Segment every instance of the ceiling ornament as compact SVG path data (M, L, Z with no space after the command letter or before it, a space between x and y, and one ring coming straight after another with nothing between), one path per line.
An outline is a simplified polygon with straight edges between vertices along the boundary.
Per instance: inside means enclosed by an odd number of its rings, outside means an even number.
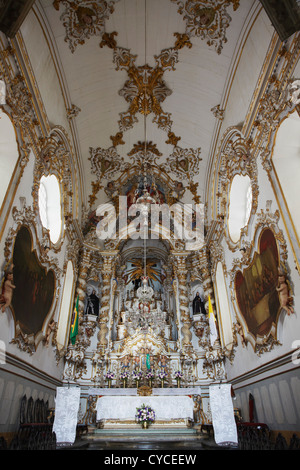
M118 33L109 34L105 33L100 44L101 48L105 46L113 49L113 62L118 70L125 70L128 75L128 79L119 93L129 105L127 111L120 113L120 119L118 123L119 129L115 136L110 137L113 144L109 149L98 148L94 149L90 148L91 171L97 176L98 182L92 184L93 192L89 199L90 205L95 202L97 192L103 187L101 183L102 179L108 179L120 172L128 173L130 166L139 169L143 166L151 167L151 171L157 167L159 172L176 175L180 179L187 179L190 183L192 195L199 202L197 194L197 185L192 183L192 178L199 173L200 153L202 149L183 149L178 146L178 141L182 138L175 135L171 129L172 125L171 114L163 111L161 104L172 92L165 84L163 77L165 71L175 70L175 65L178 61L178 50L184 47L193 47L186 34L175 33L175 46L164 50L159 55L154 56L156 67L151 67L147 64L136 68L135 63L137 56L132 54L129 49L118 47L117 42L114 38ZM125 162L124 158L117 153L116 146L124 144L124 132L132 128L137 121L137 114L143 115L145 120L150 113L154 114L153 122L168 135L166 143L174 146L173 151L164 164L160 164L156 161L163 155L152 142L145 141L136 143L128 154L132 161L131 164Z
M172 154L166 159L166 163L161 165L161 166L165 171L174 173L177 177L186 179L190 180L199 173L199 164L202 159L200 156L201 150L200 148L194 149L183 149L177 146L174 149Z
M151 165L156 164L156 159L163 155L156 147L156 145L151 142L141 142L139 141L127 155L131 157L133 164L138 166L145 165Z
M178 60L178 51L185 47L192 48L190 39L193 34L189 29L183 34L174 33L175 41L174 46L162 50L160 54L154 56L155 64L154 68L148 65L136 66L137 55L132 54L129 49L117 46L117 32L109 33L105 31L105 21L114 10L114 5L118 0L109 2L99 1L82 1L78 0L73 2L63 0L52 3L58 11L61 2L65 6L65 10L61 17L66 31L66 40L69 44L71 51L74 52L78 44L84 44L86 39L96 35L101 36L100 48L107 47L113 50L113 62L117 71L122 70L127 72L128 77L119 93L129 105L128 109L120 114L118 125L119 129L115 136L111 136L112 145L109 149L95 148L90 148L90 157L92 173L97 176L97 181L92 184L92 194L89 199L90 205L95 202L97 193L102 187L102 179L109 179L117 173L128 172L129 164L116 152L116 146L124 144L124 132L132 128L138 121L137 114L143 115L145 120L150 113L154 115L153 122L160 129L166 132L168 136L166 143L174 146L172 153L163 165L157 164L157 158L161 155L152 142L144 142L144 150L142 142L138 142L128 154L132 158L134 166L145 164L158 167L160 171L173 174L178 178L188 180L192 189L193 199L199 201L197 194L197 185L192 182L192 178L199 173L200 154L201 148L185 149L178 146L179 137L172 132L172 126L171 113L165 112L162 108L162 103L173 93L166 84L163 77L165 71L174 71ZM215 5L214 19L224 15L223 11L230 2L219 2ZM186 2L186 9L192 14L190 2ZM198 11L200 2L196 3L194 13Z
M125 163L124 158L119 155L116 150L114 146L109 147L111 148L105 149L99 147L94 149L90 147L90 155L89 159L91 162L92 173L96 175L100 182L103 178L108 179L112 177L116 172L124 171L129 165L129 163Z
M61 19L66 30L66 34L65 41L69 43L69 47L72 53L75 52L77 45L81 45L85 43L86 40L93 36L102 36L105 31L105 21L114 12L114 4L120 0L112 0L108 2L104 0L75 0L71 1L63 0L54 0L53 5L56 10L59 10L60 4L64 5L65 9L61 16Z
M186 25L186 34L189 38L194 37L198 37L206 41L209 46L215 46L216 51L219 55L223 48L223 44L227 42L226 34L226 30L231 22L231 18L227 11L227 8L232 5L234 12L239 6L239 0L189 0L185 1L179 0L170 0L179 6L178 11L184 18Z

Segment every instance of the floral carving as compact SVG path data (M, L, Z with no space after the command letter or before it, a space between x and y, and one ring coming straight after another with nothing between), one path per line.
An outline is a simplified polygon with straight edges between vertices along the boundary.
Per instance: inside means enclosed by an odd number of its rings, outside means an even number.
M186 23L186 33L188 37L199 37L204 40L206 40L209 46L215 46L216 52L220 55L224 43L228 42L225 33L231 21L231 18L226 9L232 4L235 11L239 5L239 0L189 0L185 1L179 0L170 0L179 6L178 11L183 17Z
M72 1L62 0L58 1L56 0L53 4L58 11L61 3L66 7L61 17L64 26L66 30L66 34L65 41L69 43L70 51L74 53L78 44L83 45L86 40L93 36L102 36L105 31L105 21L114 10L114 4L119 0L112 0L108 2L103 0L93 1L95 0L76 0Z

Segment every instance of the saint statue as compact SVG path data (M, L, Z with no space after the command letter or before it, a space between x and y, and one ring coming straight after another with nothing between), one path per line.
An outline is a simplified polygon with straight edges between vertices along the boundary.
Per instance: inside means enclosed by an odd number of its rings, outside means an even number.
M193 301L193 315L200 314L200 313L205 314L206 314L204 303L201 298L199 292L197 292L195 297Z
M89 315L98 315L99 313L99 299L96 294L96 293L94 289L90 295L87 295L87 304L85 313Z
M148 348L146 348L146 366L149 371L151 368L150 353Z

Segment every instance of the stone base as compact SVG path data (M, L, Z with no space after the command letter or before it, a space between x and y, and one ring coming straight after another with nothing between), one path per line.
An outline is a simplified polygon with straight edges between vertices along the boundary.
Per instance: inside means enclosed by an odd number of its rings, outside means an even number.
M134 420L102 420L97 423L97 429L117 429L121 430L128 429L141 429L141 424L139 424ZM192 422L188 419L178 419L176 420L166 420L162 421L158 420L154 423L149 426L149 429L186 429L192 427Z

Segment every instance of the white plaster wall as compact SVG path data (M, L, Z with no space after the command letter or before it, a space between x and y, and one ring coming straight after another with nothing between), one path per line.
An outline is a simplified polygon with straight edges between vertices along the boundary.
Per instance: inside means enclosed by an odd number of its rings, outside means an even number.
M31 10L22 25L20 29L33 71L45 109L50 127L60 125L69 130L69 125L66 114L66 105L62 91L62 83L59 82L58 73L54 64L49 45L46 40L40 25L33 10Z

